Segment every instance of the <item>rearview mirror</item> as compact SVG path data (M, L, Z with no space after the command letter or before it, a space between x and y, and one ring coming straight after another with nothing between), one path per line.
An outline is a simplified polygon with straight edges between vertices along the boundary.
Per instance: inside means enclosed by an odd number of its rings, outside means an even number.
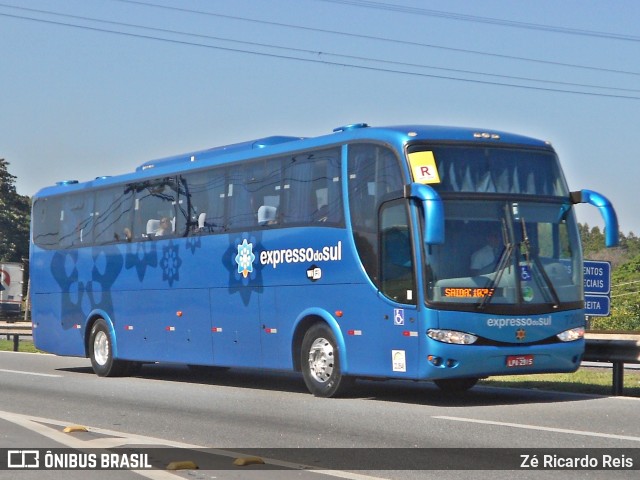
M444 210L442 200L436 191L428 185L416 183L413 183L405 186L405 197L415 199L421 201L423 206L424 224L424 241L426 245L440 244L444 244Z
M619 237L619 230L617 216L611 202L601 194L597 192L589 190L582 190L580 191L570 192L571 200L574 204L585 203L592 205L598 208L605 223L605 245L608 247L614 247L618 245Z

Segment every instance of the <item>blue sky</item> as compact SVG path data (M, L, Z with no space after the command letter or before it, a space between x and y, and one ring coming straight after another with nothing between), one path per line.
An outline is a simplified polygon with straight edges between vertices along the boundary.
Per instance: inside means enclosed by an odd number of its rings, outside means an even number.
M0 157L10 162L10 172L17 176L17 192L28 196L58 180L91 178L128 172L146 160L272 135L318 136L347 123L365 122L371 125L422 124L453 125L510 131L549 140L558 152L571 190L586 188L600 191L616 205L622 231L640 234L637 193L640 168L637 140L640 124L640 2L633 0L483 0L145 0L0 0ZM594 208L579 206L579 221L603 226Z

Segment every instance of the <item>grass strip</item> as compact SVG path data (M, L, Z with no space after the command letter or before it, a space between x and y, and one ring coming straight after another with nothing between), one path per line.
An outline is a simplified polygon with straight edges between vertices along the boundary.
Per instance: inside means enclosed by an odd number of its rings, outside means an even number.
M34 353L43 353L37 350L31 341L25 341L21 340L19 343L19 352ZM13 351L13 339L7 340L5 336L0 340L0 351Z
M504 387L522 388L577 393L611 395L613 377L611 368L584 367L573 373L539 374L490 377L480 382L481 385ZM624 385L623 392L625 396L640 397L640 370L633 370L627 369L624 373Z

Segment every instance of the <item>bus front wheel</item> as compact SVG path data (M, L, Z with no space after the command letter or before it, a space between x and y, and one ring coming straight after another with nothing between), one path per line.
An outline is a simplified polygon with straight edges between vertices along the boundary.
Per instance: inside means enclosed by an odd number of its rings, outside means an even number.
M320 323L312 326L306 333L302 341L301 356L302 371L305 383L311 393L319 397L334 397L345 393L353 384L353 378L342 375L340 365L340 358L336 340L331 330L327 325Z
M113 342L106 321L100 318L96 320L92 327L89 340L89 355L94 372L99 376L107 377L124 375L128 370L129 365L128 362L114 359L113 354Z

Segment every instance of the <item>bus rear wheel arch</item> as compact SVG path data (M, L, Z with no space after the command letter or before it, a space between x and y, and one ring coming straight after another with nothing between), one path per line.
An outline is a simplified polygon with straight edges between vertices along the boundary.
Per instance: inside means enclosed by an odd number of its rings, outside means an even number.
M340 360L340 354L334 334L326 323L315 323L305 332L300 349L300 365L305 383L310 392L316 396L328 398L342 395L353 386L354 381L353 377L349 377L342 374Z

